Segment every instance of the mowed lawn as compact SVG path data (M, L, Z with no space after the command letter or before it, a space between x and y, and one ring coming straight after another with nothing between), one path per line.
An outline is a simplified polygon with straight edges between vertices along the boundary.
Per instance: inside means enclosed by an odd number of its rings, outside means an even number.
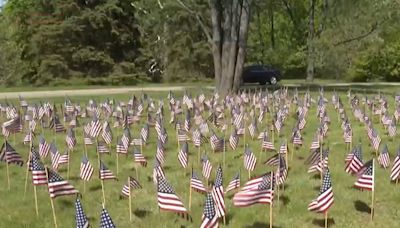
M375 220L370 221L369 207L371 203L371 193L352 188L356 178L346 173L344 160L348 152L344 143L337 113L331 102L332 92L325 92L325 97L330 101L327 105L328 113L331 120L327 139L323 142L330 148L329 163L335 201L329 212L329 226L340 227L397 227L400 214L400 186L389 182L390 169L380 168L376 161L375 184ZM133 221L129 222L128 199L120 199L120 192L128 176L136 177L131 145L128 156L119 156L119 166L118 181L105 181L106 207L117 227L200 227L205 196L196 192L192 192L191 222L181 218L173 213L159 211L157 204L157 192L152 180L152 173L156 148L156 131L151 127L149 143L142 150L148 161L147 167L138 167L139 181L143 189L133 190ZM273 209L273 223L275 227L319 227L324 225L324 215L307 211L308 204L318 195L321 182L319 175L308 174L305 161L309 153L309 146L319 123L316 113L316 104L312 104L307 117L307 124L302 133L304 144L299 150L289 153L289 171L284 190L276 191ZM48 190L46 186L38 186L39 216L36 218L33 190L30 173L28 180L28 189L24 195L26 164L22 167L10 165L11 191L7 189L6 165L3 161L0 165L1 178L0 227L54 227ZM98 174L97 157L94 145L88 147L88 157L95 169L92 180L86 184L86 192L83 192L83 183L79 178L79 168L84 149L82 125L91 119L80 119L81 126L75 130L78 143L70 157L70 181L82 194L83 207L92 227L98 227L101 212L102 192ZM165 126L168 132L168 142L166 146L166 160L164 168L167 180L174 188L176 192L187 208L189 200L189 185L191 168L183 169L178 161L178 148L174 126L168 124L170 114L166 100L167 93L147 93L155 100L164 98L165 108ZM233 193L225 195L227 212L226 227L267 227L269 223L269 205L256 205L245 208L235 208L232 201ZM223 172L225 188L236 172L241 170L241 185L248 181L248 175L243 166L243 154L244 141L241 137L237 150L233 151L228 146L226 152L226 161ZM75 196L65 196L54 199L57 220L59 227L75 227ZM354 118L346 96L343 92L341 96L352 125L354 146L359 139L362 145L364 162L376 156L369 145L364 125ZM246 142L258 158L256 169L252 174L253 177L275 169L262 164L265 160L275 154L271 152L261 152L261 140L251 140L247 132ZM295 123L295 114L296 106L292 105L279 138L275 137L275 147L279 148L280 143L286 139L290 140L291 131ZM394 141L387 136L383 127L375 116L374 125L382 139L382 144L388 144L392 162L399 145L397 136ZM122 130L112 128L114 140L111 155L101 155L101 159L116 175L116 138L122 134ZM223 153L212 153L209 143L201 147L201 153L207 153L213 166L210 184L214 181L217 164L223 165ZM27 160L29 146L22 143L25 132L9 137L10 144ZM198 150L189 142L189 164L201 178L201 165L197 159ZM43 132L48 143L54 139L61 154L65 149L65 134L56 134L55 139L52 132L48 129ZM107 97L101 95L89 97L70 97L73 102L83 104L91 98L100 103ZM141 123L132 125L130 129L133 136L137 138L146 118L142 118ZM127 103L131 94L120 94L110 98ZM394 98L388 96L390 114L395 108ZM270 116L257 126L260 131L265 129ZM66 166L61 166L59 173L66 178L67 172ZM49 100L59 105L63 103L63 97ZM45 165L50 166L50 154L45 160ZM182 93L176 92L176 97L182 99ZM224 136L220 130L216 130L217 136ZM317 99L318 93L312 93L313 98ZM28 100L32 104L40 99ZM37 137L34 143L37 149ZM4 114L0 120L4 121ZM41 131L39 126L36 131ZM230 131L225 136L229 137Z

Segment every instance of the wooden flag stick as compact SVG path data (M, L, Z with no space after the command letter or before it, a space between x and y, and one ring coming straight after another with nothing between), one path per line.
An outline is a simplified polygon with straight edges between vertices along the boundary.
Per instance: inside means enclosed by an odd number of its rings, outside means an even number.
M9 165L7 159L6 162L6 169L7 177L8 191L10 191L10 182L9 169Z
M136 162L134 165L136 177L136 178L139 182L139 175L138 170Z
M86 182L87 181L83 180L83 193L85 193L86 189Z
M102 194L103 200L103 202L104 206L106 201L105 200L105 195L104 182L105 181L101 180Z
M27 189L28 180L29 170L29 166L31 158L31 149L29 152L28 160L28 164L26 170L25 180L24 193L24 200L26 195Z
M269 211L269 227L271 228L273 227L272 223L273 225L273 206L272 208L273 205L271 200Z
M191 182L190 180L189 189L189 211L191 211L192 197L192 187ZM192 172L193 174L193 169Z
M325 211L324 215L325 213L325 228L329 227L328 226L328 211Z
M373 220L374 214L374 203L375 183L373 183L372 193L371 202L371 221ZM374 168L375 159L373 159L372 170L372 175L374 179L375 176L375 166Z
M34 185L34 198L35 202L36 216L38 217L39 216L38 203L37 196L36 185Z
M70 172L70 154L68 150L67 154L68 152L68 157L67 172L67 180L69 180Z
M55 228L57 228L58 227L57 222L57 220L55 212L54 203L52 198L51 197L50 195L50 199L52 210L54 225ZM49 182L48 177L48 170L46 166L45 168L46 175L47 181L48 182Z
M200 164L201 160L201 155L200 157L201 149L201 142L198 148L198 161Z
M118 177L119 169L119 153L116 153L116 177Z
M250 181L251 177L251 172L252 171L248 170L248 178Z
M292 145L291 150L292 150L291 157L291 162L293 160L295 149L294 143L290 144Z
M129 218L131 223L132 219L132 203L130 202L132 201L131 197L132 199L131 194L131 189L130 182L130 178L128 175L128 179L129 193Z

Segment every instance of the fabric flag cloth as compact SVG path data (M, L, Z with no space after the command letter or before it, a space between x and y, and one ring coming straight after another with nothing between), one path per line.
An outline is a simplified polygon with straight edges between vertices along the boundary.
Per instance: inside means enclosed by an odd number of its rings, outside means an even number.
M254 154L250 149L251 148L246 147L244 154L244 165L245 169L249 171L253 171L255 168L257 160L255 155Z
M50 144L48 144L45 140L43 136L40 136L39 139L39 153L42 158L48 157L47 156L50 150Z
M208 179L210 178L210 175L212 170L212 166L207 156L208 155L203 155L202 158L202 173L205 178Z
M400 147L397 152L397 156L395 157L391 171L390 177L391 181L397 181L399 179L400 175Z
M111 170L108 169L105 164L101 161L100 162L100 179L103 180L113 179L117 179L111 171Z
M180 151L178 155L178 159L182 167L185 168L188 166L188 146L187 142L184 142Z
M133 154L135 163L139 163L141 166L146 167L147 165L147 160L140 151L136 148L134 148Z
M9 164L14 164L19 166L23 166L24 162L24 161L22 158L16 151L8 142L9 141L5 141L2 146L0 151L0 161L3 161Z
M211 192L216 205L217 213L217 215L220 219L220 217L224 217L226 213L225 202L224 198L223 179L223 172L221 166L217 167L216 178L214 182L214 185Z
M244 189L243 189L234 195L233 200L234 206L239 207L245 207L253 205L258 203L261 204L270 204L273 202L274 190L274 180L268 177L274 176L273 175L272 171L269 176L263 176L261 181L255 186L256 187L248 190Z
M369 160L371 161L366 162L362 168L360 170L358 174L358 178L354 185L355 188L362 189L372 191L374 191L374 160Z
M322 213L326 212L333 204L334 202L334 195L332 189L332 184L329 169L326 169L324 175L322 185L320 189L320 192L317 198L312 201L308 206L308 210L317 212Z
M101 135L106 144L111 144L113 137L112 139L112 134L110 125L106 120L103 124L102 130L102 134Z
M116 227L113 222L111 217L106 209L103 207L100 218L100 228L114 228Z
M61 156L54 142L50 144L51 159L52 167L55 170L57 170L59 165L59 161Z
M353 154L350 159L349 155L349 161L347 164L345 171L351 174L355 174L359 172L363 165L362 158L362 149L360 144L353 152Z
M387 168L390 166L390 161L388 148L386 143L385 145L380 153L378 157L378 162L382 167L386 169Z
M218 221L219 219L216 212L216 206L213 198L211 193L208 193L205 200L202 218L202 222L201 223L200 228L217 228L218 226Z
M89 226L89 222L85 214L80 200L78 199L80 198L76 198L75 205L76 212L75 216L76 220L76 227L79 228L88 228Z
M157 183L157 193L158 205L160 209L161 210L165 211L174 212L181 215L185 215L189 213L188 212L187 210L184 206L182 202L176 194L172 187L163 176L158 176Z
M225 194L229 192L230 191L240 188L240 172L237 172L237 173L229 183L225 191Z
M92 165L90 163L86 155L84 155L81 162L80 169L80 178L85 181L89 181L91 178L94 171L94 169Z
M31 152L31 156L29 164L30 165L30 169L32 174L32 177L33 185L39 186L37 185L45 185L49 182L47 182L47 177L45 168L41 160L40 161L40 156L38 152L33 148L32 148Z
M73 195L79 193L69 182L64 180L59 174L52 170L48 168L47 168L48 188L49 193L51 198L55 198L59 196L68 195Z
M138 189L142 188L142 187L136 179L132 177L129 177L129 181L125 184L124 185L121 191L121 195L127 197L129 197L131 189Z
M204 185L195 172L192 169L192 173L190 183L191 188L196 191L200 193L206 193L207 191L206 187Z

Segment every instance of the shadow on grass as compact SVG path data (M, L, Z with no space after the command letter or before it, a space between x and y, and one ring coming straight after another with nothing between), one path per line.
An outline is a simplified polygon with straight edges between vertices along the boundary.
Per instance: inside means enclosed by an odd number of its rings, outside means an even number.
M69 201L64 199L62 199L61 198L60 203L64 209L64 207L66 207L70 208L74 206L74 202Z
M243 227L247 228L263 228L271 226L269 224L269 223L260 222L256 222L251 225L245 226ZM280 228L280 226L274 226L274 225L271 227L276 228Z
M302 160L306 159L302 156L297 156L297 159Z
M313 219L312 224L313 224L320 227L325 227L325 219ZM328 227L330 227L335 224L335 222L333 218L328 218L327 221Z
M315 179L321 179L321 177L320 173L317 173L315 174L310 178Z
M225 218L226 220L225 219L226 225L229 225L230 222L233 217L234 214L232 213L228 213ZM223 219L221 222L223 223Z
M96 186L91 186L89 189L89 191L97 191L101 189L101 185L94 185Z
M280 200L281 200L283 205L285 206L290 202L290 198L288 196L284 195L282 195L281 197L280 195Z
M136 209L133 213L136 217L141 218L143 218L149 215L151 212L147 210Z
M80 180L80 177L76 176L70 176L69 180L77 181Z
M371 209L370 206L363 202L359 200L355 201L354 202L354 206L357 211L370 214L371 213Z

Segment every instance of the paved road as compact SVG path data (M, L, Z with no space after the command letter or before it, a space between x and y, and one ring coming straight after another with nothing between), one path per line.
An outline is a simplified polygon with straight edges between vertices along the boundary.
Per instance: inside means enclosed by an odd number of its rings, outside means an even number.
M25 98L55 97L61 97L66 95L73 96L85 96L101 94L103 95L114 94L119 94L135 92L144 91L160 91L158 92L167 91L181 91L187 89L194 88L194 86L154 86L152 87L130 87L108 88L87 89L67 90L41 91L10 92L6 92L0 93L0 99L8 98L12 99L21 96ZM400 83L387 83L381 82L383 83L334 83L324 84L325 87L336 87L359 86L371 86L372 89L374 85L379 86L399 86L400 88ZM292 83L286 83L282 85L290 87L297 87L302 86L302 84ZM205 89L213 89L213 86L206 86ZM255 84L253 87L257 87ZM249 86L252 87L252 85Z
M135 92L144 91L180 91L190 87L178 86L157 86L155 87L130 87L108 88L87 89L67 90L41 91L36 91L14 92L6 92L0 93L0 99L8 98L12 99L21 96L25 98L30 98L51 97L62 97L66 95L71 96L83 96L96 95L100 94L104 95L115 94L119 94Z

